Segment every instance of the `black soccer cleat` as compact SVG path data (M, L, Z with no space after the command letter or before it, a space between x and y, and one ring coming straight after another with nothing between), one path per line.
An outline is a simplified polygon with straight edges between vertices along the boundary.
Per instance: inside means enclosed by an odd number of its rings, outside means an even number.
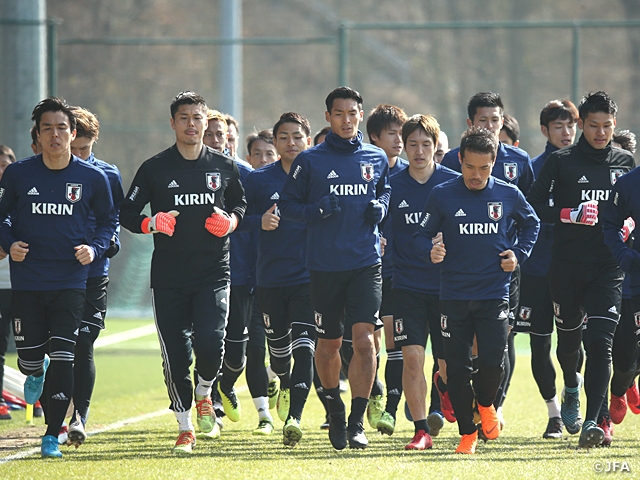
M349 425L347 428L347 434L349 446L352 449L365 449L368 445L368 440L365 435L364 428L362 423L356 423L358 424Z
M344 413L330 415L329 430L329 438L332 445L336 450L342 450L346 448L347 444L347 433L345 415Z
M549 418L549 420L545 431L543 434L543 439L561 439L563 435L563 429L564 425L560 417Z

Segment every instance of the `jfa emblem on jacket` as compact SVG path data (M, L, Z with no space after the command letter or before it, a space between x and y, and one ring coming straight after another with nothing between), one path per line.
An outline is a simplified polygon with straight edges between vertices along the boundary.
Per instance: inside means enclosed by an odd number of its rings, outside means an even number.
M218 190L221 186L220 173L218 172L214 172L216 173L206 173L206 183L208 188L214 192Z
M66 197L69 202L74 203L80 200L82 196L82 184L68 183L66 185Z
M360 164L361 168L362 178L366 181L368 182L374 179L374 169L373 164L369 163L362 163Z
M395 319L394 324L395 322L395 331L397 334L401 334L403 332L404 328L403 323L403 319L401 318L399 319Z
M497 221L501 219L503 215L503 213L502 202L489 202L487 203L488 209L488 214L491 219L495 221Z
M504 163L504 175L507 180L511 181L515 180L518 176L518 168L517 163Z
M614 169L610 169L610 180L612 185L615 185L617 179L625 173L623 169L615 168Z
M531 313L531 308L529 307L522 306L519 314L520 318L525 321L529 320Z

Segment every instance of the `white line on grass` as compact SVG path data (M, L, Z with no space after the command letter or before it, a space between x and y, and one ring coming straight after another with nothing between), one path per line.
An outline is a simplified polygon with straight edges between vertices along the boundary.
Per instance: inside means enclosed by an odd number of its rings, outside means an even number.
M101 337L98 338L94 343L94 348L99 348L141 337L156 333L156 328L154 323L122 332Z

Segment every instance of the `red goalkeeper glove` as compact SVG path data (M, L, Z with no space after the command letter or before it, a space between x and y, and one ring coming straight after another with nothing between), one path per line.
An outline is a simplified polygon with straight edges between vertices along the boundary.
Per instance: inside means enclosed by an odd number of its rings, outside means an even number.
M621 230L622 238L622 242L626 242L633 231L634 231L635 227L635 222L632 217L628 217L623 223L623 226Z
M561 208L560 219L563 223L569 223L593 226L598 222L598 201L590 201L581 203L577 208Z
M214 212L207 219L205 223L205 227L208 232L218 237L223 237L233 232L238 225L238 221L236 215L231 215L217 207L214 206Z
M176 218L179 214L179 212L175 210L168 212L159 212L151 218L146 218L142 221L141 228L142 232L146 234L153 233L163 233L169 236L173 235L176 223Z

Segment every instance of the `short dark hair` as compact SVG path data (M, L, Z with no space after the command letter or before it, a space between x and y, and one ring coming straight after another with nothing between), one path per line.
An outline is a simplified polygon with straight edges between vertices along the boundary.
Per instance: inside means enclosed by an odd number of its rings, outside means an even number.
M38 144L38 130L35 124L31 127L30 132L33 146Z
M503 103L499 94L491 92L481 92L472 96L469 101L467 109L468 111L468 118L473 121L478 108L487 107L499 107L501 115L503 113L504 109Z
M76 117L76 137L85 137L95 141L99 136L99 122L96 116L90 110L77 106L72 106L71 109Z
M605 91L599 91L595 92L591 92L581 98L578 108L580 119L585 121L589 113L594 113L601 112L613 115L613 117L616 117L618 109L617 105Z
M482 127L472 126L463 133L460 146L460 155L463 159L467 150L480 154L491 154L495 160L498 147L498 143L494 134L487 129Z
M557 99L547 103L540 113L540 125L548 128L550 123L557 120L561 120L562 121L570 119L575 123L579 119L578 111L574 104L568 99L557 100Z
M246 137L247 149L247 153L251 156L251 150L254 143L258 140L262 140L274 146L274 137L271 129L264 129L264 130L257 132L252 133Z
M35 123L36 131L40 133L40 121L43 114L47 112L62 112L68 116L70 131L76 130L76 118L70 107L64 99L56 97L50 97L39 102L33 109L31 118Z
M225 114L225 119L228 127L229 126L232 124L235 126L236 130L240 131L239 130L239 126L238 122L234 117L229 114Z
M331 129L331 127L329 126L325 126L315 134L313 141L314 141L314 146L318 145L319 141L319 138L324 135L325 137Z
M380 136L382 130L389 127L393 123L397 123L401 128L407 120L407 116L402 108L388 104L378 104L369 114L366 125L369 140L373 143L372 139L372 135Z
M428 115L424 115L416 114L409 118L402 126L402 138L405 145L409 136L415 131L419 129L423 130L428 136L432 138L434 147L437 147L440 131L440 127L435 117Z
M5 145L0 145L0 156L8 156L10 160L11 163L15 162L16 160L15 154L11 148Z
M175 115L177 111L181 105L201 105L205 112L205 116L208 109L205 101L203 97L196 93L192 91L183 91L178 94L174 99L171 104L170 109L172 118L175 119Z
M326 97L325 101L326 109L330 113L335 99L352 99L356 101L360 110L362 109L363 105L363 99L359 92L349 87L342 86L335 89Z
M504 121L503 122L503 126L501 130L505 132L508 137L515 143L515 142L519 141L520 134L520 130L519 123L516 118L510 115L505 113L503 116Z
M281 126L286 123L293 123L297 124L301 126L307 137L311 135L311 128L308 120L303 116L297 113L293 112L287 112L283 113L278 121L274 126L272 130L274 138L278 133L278 131Z
M636 141L636 135L632 132L628 130L620 130L622 131L615 132L612 139L612 142L619 144L621 148L635 155L636 151L637 142Z

